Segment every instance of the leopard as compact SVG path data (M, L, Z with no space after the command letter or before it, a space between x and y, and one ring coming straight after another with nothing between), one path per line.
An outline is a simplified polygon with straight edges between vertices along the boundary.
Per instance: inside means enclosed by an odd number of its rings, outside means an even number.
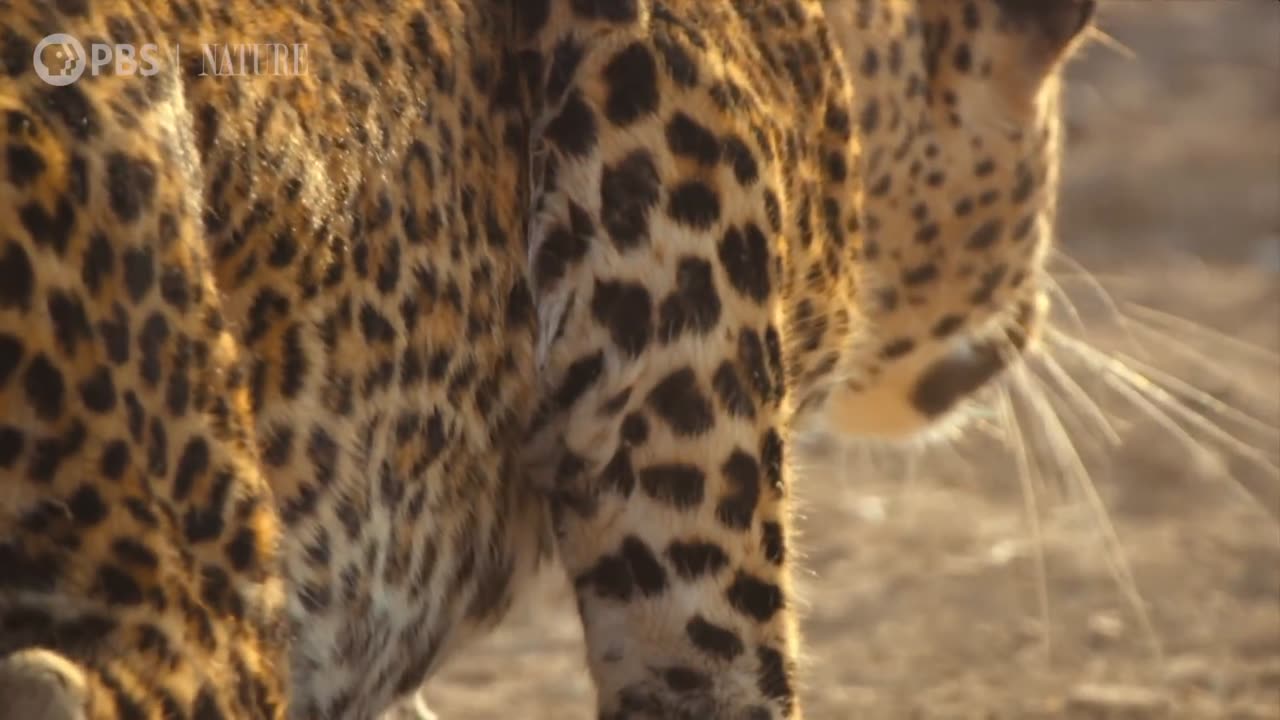
M795 439L808 433L900 443L964 421L970 401L1034 348L1049 305L1043 263L1053 244L1063 67L1094 17L1093 0L850 0L851 23L838 31L819 0L308 0L280 5L250 0L8 0L0 3L0 719L240 718L366 720L405 706L450 657L496 626L532 579L549 568L571 582L600 720L801 719L802 651L794 574Z

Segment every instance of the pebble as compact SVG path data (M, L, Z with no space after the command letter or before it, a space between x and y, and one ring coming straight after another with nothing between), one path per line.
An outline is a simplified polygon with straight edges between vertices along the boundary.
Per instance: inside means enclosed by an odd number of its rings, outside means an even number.
M1124 621L1116 614L1111 612L1099 612L1091 615L1087 621L1087 630L1090 641L1095 645L1109 644L1117 640L1124 635L1126 628Z
M1139 686L1118 684L1086 683L1075 687L1067 699L1068 717L1095 720L1154 720L1165 717L1170 709L1170 699L1158 691Z

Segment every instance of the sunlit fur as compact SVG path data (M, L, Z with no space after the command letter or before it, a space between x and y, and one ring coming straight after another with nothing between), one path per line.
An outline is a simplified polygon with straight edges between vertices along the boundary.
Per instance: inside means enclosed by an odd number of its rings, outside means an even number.
M871 0L855 3L852 36L834 37L816 0L561 0L302 3L21 0L0 16L0 43L25 49L49 32L182 43L285 36L314 45L315 74L298 78L207 78L178 67L150 78L106 75L57 91L21 67L0 77L0 264L0 407L5 409L0 486L0 687L15 679L51 690L51 706L18 710L48 720L83 710L97 720L146 716L368 720L411 693L461 645L495 624L554 547L574 584L601 720L794 720L802 715L790 510L793 431L810 423L855 438L908 436L965 401L1032 342L1044 311L1039 268L1049 240L1056 175L1055 72L1090 13L1087 0Z

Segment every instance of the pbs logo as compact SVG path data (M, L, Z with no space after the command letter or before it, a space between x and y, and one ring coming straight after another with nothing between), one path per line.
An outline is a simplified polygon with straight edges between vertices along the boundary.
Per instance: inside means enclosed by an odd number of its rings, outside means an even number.
M87 53L85 48L75 37L65 33L56 33L45 37L37 45L33 55L33 65L38 76L48 84L56 86L70 85L80 79L87 70L92 76L98 76L106 70L121 76L139 75L146 76L154 75L160 70L159 49L155 44L148 44L137 47L127 44L92 43Z
M65 86L75 82L83 75L87 64L87 57L83 45L73 36L63 33L56 33L45 37L37 44L33 56L33 63L37 75L48 84L56 86Z

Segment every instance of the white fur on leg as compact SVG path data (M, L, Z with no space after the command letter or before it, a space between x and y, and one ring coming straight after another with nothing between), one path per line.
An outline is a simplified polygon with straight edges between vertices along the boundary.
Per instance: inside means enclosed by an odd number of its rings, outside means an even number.
M382 715L381 720L438 720L437 716L429 709L421 690L398 701Z

